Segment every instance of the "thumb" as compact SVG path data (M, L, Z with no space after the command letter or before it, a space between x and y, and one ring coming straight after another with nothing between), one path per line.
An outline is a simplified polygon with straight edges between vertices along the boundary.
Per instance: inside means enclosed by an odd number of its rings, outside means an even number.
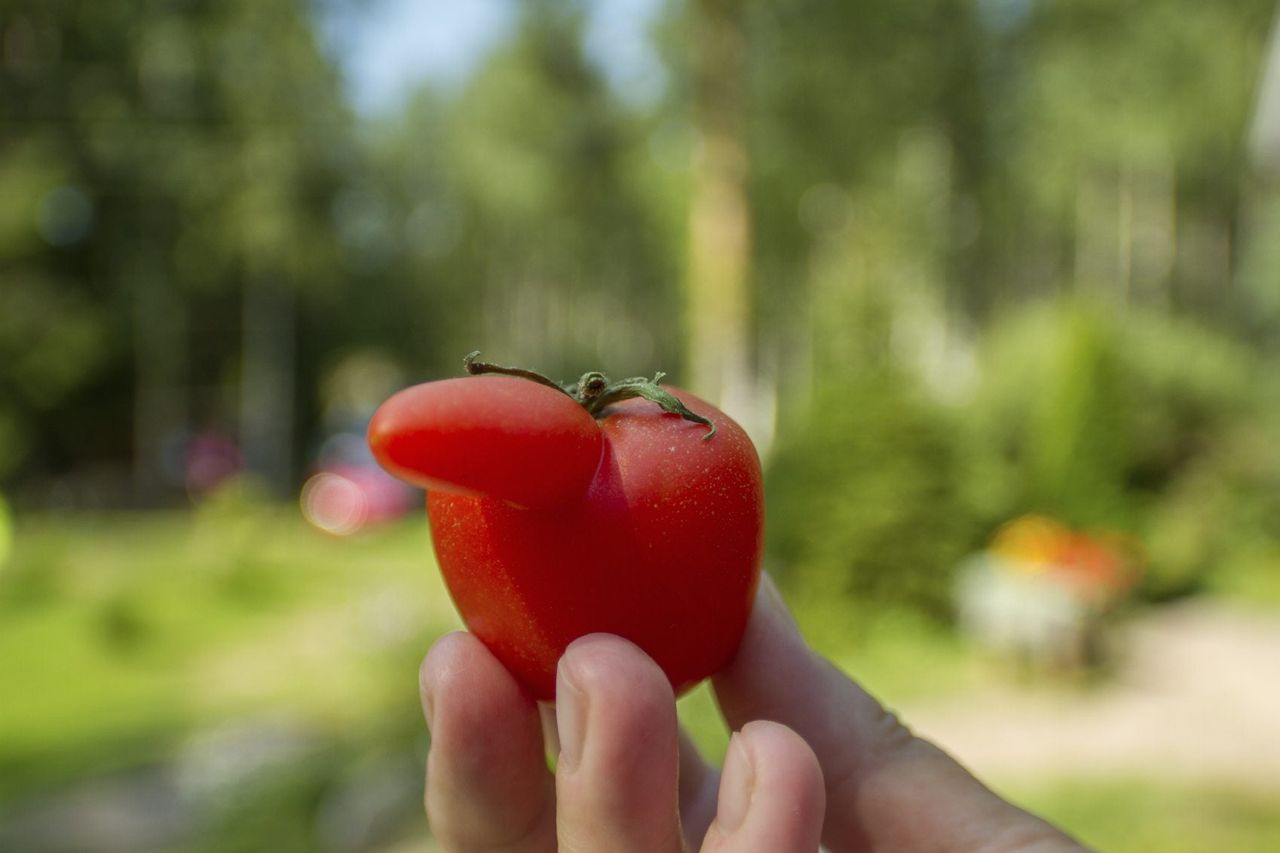
M754 720L772 720L788 726L806 740L816 754L823 772L827 801L823 840L830 850L975 849L1059 851L1082 849L1078 844L1052 826L999 798L944 752L910 732L874 698L807 646L771 581L764 576L748 627L734 661L712 680L722 714L735 730Z

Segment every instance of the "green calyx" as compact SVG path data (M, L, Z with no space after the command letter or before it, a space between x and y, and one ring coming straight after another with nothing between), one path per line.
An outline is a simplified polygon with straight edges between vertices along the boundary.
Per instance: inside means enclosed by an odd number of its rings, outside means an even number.
M536 372L520 368L502 366L478 360L479 351L473 351L464 358L464 366L470 375L498 374L518 377L551 387L567 395L581 405L595 418L600 418L609 405L627 399L639 397L655 403L666 412L678 415L685 419L709 427L703 440L709 440L716 434L716 426L708 419L691 411L677 398L658 384L665 374L659 371L653 378L635 377L614 381L602 373L593 371L583 374L579 379L562 383L556 382Z

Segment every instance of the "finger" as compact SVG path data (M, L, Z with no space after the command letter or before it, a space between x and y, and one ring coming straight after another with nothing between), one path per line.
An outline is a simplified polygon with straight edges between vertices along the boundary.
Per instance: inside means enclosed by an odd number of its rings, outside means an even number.
M753 851L776 851L780 853L809 853L818 849L823 823L825 800L823 777L817 758L803 739L786 727L773 722L759 721L748 724L731 738L722 775L717 815L708 832L703 850L716 853L749 853Z
M679 732L679 763L678 794L681 824L686 845L691 849L697 849L715 815L720 779L720 774L703 760L696 746L686 732L682 728Z
M556 774L558 832L562 851L643 851L647 853L676 853L683 848L677 802L678 743L675 702L669 682L655 663L630 642L611 635L594 634L571 643L559 664L556 703L560 751Z
M556 726L556 710L553 702L539 701L538 708L545 751L550 758L557 759L560 751L559 738Z
M822 839L832 851L918 848L946 842L959 850L972 845L1019 846L1038 843L1077 850L1072 841L1046 823L1001 800L942 751L913 735L867 693L806 646L770 579L763 578L754 610L735 660L712 682L725 719L735 728L757 719L773 720L789 726L811 746L822 767L828 810Z
M426 807L432 830L444 849L458 853L490 850L555 851L554 781L546 768L537 705L479 640L462 631L441 638L428 653L421 670L423 705L432 737L427 770Z

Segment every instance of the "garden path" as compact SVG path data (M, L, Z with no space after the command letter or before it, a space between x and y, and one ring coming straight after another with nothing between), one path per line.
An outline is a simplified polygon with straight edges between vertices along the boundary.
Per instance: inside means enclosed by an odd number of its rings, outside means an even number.
M1238 785L1280 791L1280 612L1209 600L1164 607L1133 620L1117 633L1119 655L1114 676L1102 685L1079 689L1010 687L970 696L928 700L898 709L917 732L943 746L983 778L1017 781L1081 776L1138 777Z

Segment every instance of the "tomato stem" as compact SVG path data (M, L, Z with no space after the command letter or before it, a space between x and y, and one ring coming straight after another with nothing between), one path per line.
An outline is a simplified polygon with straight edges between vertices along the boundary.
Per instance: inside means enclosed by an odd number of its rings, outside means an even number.
M665 374L659 371L652 379L645 377L632 377L612 382L605 374L595 371L584 373L578 380L562 383L558 383L541 374L527 369L503 366L478 360L480 351L473 351L464 358L465 369L470 375L496 374L513 376L542 384L562 392L580 404L595 418L601 418L609 405L627 399L639 397L657 404L666 412L679 415L684 419L709 427L703 439L708 441L716 434L716 425L708 419L690 410L677 398L658 384Z

